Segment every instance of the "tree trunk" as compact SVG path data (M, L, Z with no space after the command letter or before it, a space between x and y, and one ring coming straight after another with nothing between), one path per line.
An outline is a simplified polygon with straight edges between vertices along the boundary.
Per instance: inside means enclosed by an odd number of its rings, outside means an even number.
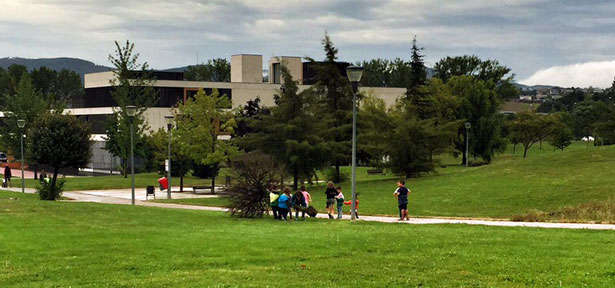
M59 167L54 167L53 170L53 176L50 184L51 186L51 190L52 188L54 192L56 188L57 179L57 176L59 172ZM49 198L48 200L50 200Z
M295 167L293 173L294 173L293 178L293 190L297 190L298 184L298 169L299 168Z
M543 140L541 139L539 143L539 150L542 150L542 144Z
M461 165L464 166L467 160L467 154L466 156L465 146L462 152L462 161Z
M338 160L336 160L335 167L335 182L341 182L340 175L340 161Z
M38 178L38 164L36 163L34 163L34 179L37 180Z
M128 174L127 172L128 168L128 160L126 159L122 159L122 166L121 164L122 170L123 178L127 178Z
M524 151L523 158L526 158L527 150L528 152L529 147L525 147L524 145Z
M212 171L213 169L212 176L212 194L215 194L215 181L217 173L217 168L218 164L212 164Z
M518 144L514 143L513 145L513 149L512 153L514 156L515 152L516 146Z
M183 192L184 176L184 168L183 161L179 161L180 169L180 192Z

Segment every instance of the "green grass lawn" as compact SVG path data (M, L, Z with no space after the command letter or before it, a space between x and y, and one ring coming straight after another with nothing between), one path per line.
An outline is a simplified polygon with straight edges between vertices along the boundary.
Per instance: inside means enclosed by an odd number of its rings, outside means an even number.
M562 152L544 143L542 151L536 143L528 153L527 159L522 158L521 146L517 148L513 156L511 147L489 165L466 168L458 164L459 160L444 156L443 163L447 168L438 168L436 173L413 179L409 179L407 184L412 191L409 208L412 216L486 217L509 219L534 210L549 212L554 212L567 206L572 206L595 201L607 201L615 199L615 177L611 176L615 168L615 147L611 146L587 148L585 144L577 142ZM396 201L392 194L395 189L396 177L390 175L368 176L364 167L358 171L357 190L360 194L360 213L376 215L397 215ZM324 212L325 203L324 188L321 184L307 187L314 200L314 206ZM191 204L221 206L225 203L218 199L189 200ZM350 181L341 184L346 197L350 197Z
M449 225L412 225L319 220L285 223L269 219L239 220L219 212L194 211L88 203L47 202L37 200L36 196L0 191L0 287L266 287L417 287L611 287L615 286L615 231L597 231Z

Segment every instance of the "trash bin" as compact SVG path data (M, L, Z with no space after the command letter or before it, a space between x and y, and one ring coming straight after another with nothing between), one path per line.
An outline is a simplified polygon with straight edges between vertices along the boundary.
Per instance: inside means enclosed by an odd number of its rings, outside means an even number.
M161 190L169 189L168 188L168 179L165 177L161 177L163 178L158 179L158 183L160 184Z

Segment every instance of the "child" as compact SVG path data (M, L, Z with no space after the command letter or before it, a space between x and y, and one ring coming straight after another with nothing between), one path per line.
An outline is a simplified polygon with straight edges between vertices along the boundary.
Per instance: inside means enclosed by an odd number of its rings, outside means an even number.
M306 205L305 207L308 207L312 201L311 199L311 195L307 190L306 192L306 188L303 184L300 188L300 189L302 192L303 193Z
M287 221L287 216L289 211L291 199L290 191L291 191L289 187L285 187L284 190L284 194L280 195L278 199L278 206L279 212L284 221Z
M400 217L399 221L408 220L409 220L408 211L408 196L411 192L410 190L405 187L405 181L400 179L397 183L398 188L395 190L394 194L398 201L398 205L400 216Z
M295 221L299 221L299 213L301 210L302 214L302 220L305 220L305 208L307 207L303 192L299 189L292 197L293 208L295 209Z
M336 201L335 197L336 197L338 193L332 181L329 181L327 184L325 193L326 195L326 207L328 214L329 219L334 219L333 215L335 208L334 208Z
M276 190L275 186L271 186L269 196L270 200L270 204L274 218L275 220L280 219L279 209L278 206L279 192L277 191Z
M341 186L337 186L336 189L338 191L338 195L336 196L337 208L338 215L337 219L342 219L342 214L343 216L342 210L344 202L344 195L343 195Z
M356 219L359 219L358 208L359 210L359 201L358 196L361 194L357 192L356 194L355 209L355 215ZM351 206L352 204L352 200L344 202L344 205L348 205ZM351 210L352 212L352 207Z

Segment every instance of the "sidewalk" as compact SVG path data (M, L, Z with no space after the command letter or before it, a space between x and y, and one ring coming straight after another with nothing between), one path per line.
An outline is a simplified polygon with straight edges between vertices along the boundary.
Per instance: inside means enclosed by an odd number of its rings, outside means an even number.
M427 218L412 218L407 221L398 221L396 217L372 216L364 216L360 215L359 221L406 224L461 224L490 226L513 227L556 228L565 229L615 230L615 224L595 224L573 223L522 222L467 219ZM121 190L80 191L72 191L64 192L62 196L74 199L68 201L129 205L131 204L131 197L126 198L125 193L126 188ZM135 201L135 205L152 207L165 208L225 212L229 210L225 208L167 203L162 203L147 201L143 201L145 197L144 193L137 193L137 195L143 194L143 199L139 199ZM172 198L177 199L182 197L182 194L191 194L191 198L198 197L217 197L217 195L197 195L189 193L180 193L172 192ZM156 191L156 195L157 199L166 199L166 191ZM5 190L16 192L21 192L21 188L2 188ZM318 214L317 218L325 219L329 217L325 214ZM25 193L35 193L34 189L27 188ZM350 215L344 215L343 220L350 220ZM119 197L114 197L114 192L119 193ZM185 195L183 198L190 198Z

